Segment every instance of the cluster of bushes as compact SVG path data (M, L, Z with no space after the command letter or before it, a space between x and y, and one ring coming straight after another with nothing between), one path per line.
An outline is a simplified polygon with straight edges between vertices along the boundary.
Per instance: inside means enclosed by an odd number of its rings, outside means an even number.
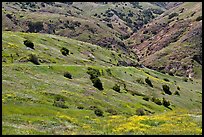
M149 97L147 96L146 96L142 98L144 99L142 100L149 101Z
M162 105L162 103L160 99L158 98L153 97L152 99L152 103L153 102L159 105Z
M29 29L26 31L31 32L36 32L34 33L39 32L42 30L43 30L43 22L39 22L38 20L38 22L34 22L30 21L28 24Z
M63 53L61 54L65 56L69 55L69 50L67 48L63 47L60 49L60 52Z
M153 86L150 79L149 78L148 76L145 80L145 81L150 87L154 87Z
M90 78L93 84L93 86L100 90L103 90L103 86L101 81L98 77L100 76L100 74L99 70L92 68L88 67L88 71L87 72L90 76Z
M202 16L198 16L196 19L196 21L198 21L202 20Z
M112 115L117 115L117 111L116 111L113 109L107 109L106 112L110 113Z

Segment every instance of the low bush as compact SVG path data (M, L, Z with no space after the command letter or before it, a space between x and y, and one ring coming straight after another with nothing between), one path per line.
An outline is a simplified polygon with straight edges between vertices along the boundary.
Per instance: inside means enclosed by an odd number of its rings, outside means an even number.
M29 61L35 64L36 65L40 65L39 61L37 56L33 54L30 54L29 57L28 61Z
M115 84L112 89L115 90L115 91L120 93L120 86L116 84Z
M135 80L140 84L144 84L144 82L142 78L139 78Z
M188 82L188 78L184 77L182 80L185 82Z
M177 86L177 89L180 90L180 88L181 87Z
M173 13L169 15L168 19L170 19L174 17L180 15L177 13Z
M142 100L149 101L149 97L146 96L142 98L144 99Z
M94 110L94 112L96 115L97 116L103 116L103 111L101 109L97 108Z
M93 69L95 68L88 67L88 71L86 72L90 75L90 79L93 79L100 76L100 71L97 69Z
M69 107L65 105L65 99L61 96L56 96L54 99L53 107L54 106L62 108L67 108Z
M168 89L170 89L168 85L162 85L162 87L165 93L171 95L172 94L170 90Z
M150 79L149 78L148 76L145 80L145 81L150 87L154 87L153 86Z
M166 107L170 106L170 102L165 99L164 97L162 103L165 107Z
M32 49L34 49L34 45L33 42L32 42L29 40L25 40L24 43L24 45Z
M136 115L141 116L145 115L145 112L143 108L140 108L136 110Z
M69 50L67 48L63 47L64 48L60 48L62 49L60 50L62 54L62 55L66 56L69 55Z
M64 77L71 79L72 79L72 77L71 73L67 72L64 72Z
M108 109L105 111L113 115L117 115L117 112L113 109Z
M94 87L95 87L100 90L103 90L103 86L101 80L97 77L90 80L92 81Z
M176 95L180 96L180 94L177 90L176 92L175 90L174 95Z
M196 21L198 21L202 20L202 16L198 16L196 19Z
M152 103L153 102L159 105L162 105L162 103L160 99L153 97L152 99Z
M165 78L162 80L169 82L170 80L166 78Z
M167 73L171 76L174 76L173 72L171 72Z

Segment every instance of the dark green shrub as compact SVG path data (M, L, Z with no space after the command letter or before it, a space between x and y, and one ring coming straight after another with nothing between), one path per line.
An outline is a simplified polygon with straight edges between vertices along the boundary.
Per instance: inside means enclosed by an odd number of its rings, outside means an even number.
M25 40L24 43L24 45L32 49L34 49L34 44L29 40Z
M173 72L171 72L167 73L171 76L174 76Z
M112 89L115 90L115 91L120 93L120 86L116 84L115 84Z
M136 110L136 115L141 116L145 115L145 112L143 108L140 108Z
M176 92L175 90L174 95L176 95L180 96L180 94L177 90Z
M69 55L69 50L67 48L63 47L64 48L60 48L62 49L60 50L62 54L62 55L66 56Z
M145 80L145 81L150 87L154 87L153 86L150 79L149 78L148 76Z
M110 76L112 75L111 70L110 69L106 69L107 74Z
M29 61L35 64L36 65L40 65L39 61L36 55L32 54L30 54L29 57L28 61Z
M113 115L117 115L117 112L115 110L111 109L108 109L105 111Z
M95 68L88 67L88 71L86 72L90 75L90 79L93 79L100 76L100 73L98 69L93 69Z
M154 97L152 98L152 102L153 102L159 105L162 105L162 101L161 103L160 99Z
M56 96L54 99L53 107L54 106L62 108L67 108L69 107L65 105L65 99L61 96Z
M43 30L43 22L31 22L31 20L28 24L29 30L28 28L28 32L41 32L39 31Z
M84 109L84 107L82 106L77 106L78 109Z
M149 101L149 97L145 96L144 98L143 96L143 100Z
M103 88L101 80L97 77L90 80L92 81L94 87L95 87L100 90L103 90Z
M170 89L168 85L162 85L162 87L165 93L171 95L172 94L170 90L168 89Z
M164 98L163 97L163 101L162 104L166 107L170 106L170 102L168 101Z
M140 84L144 84L144 82L142 78L139 78L135 80Z
M166 78L165 78L162 80L169 82L170 80Z
M103 116L103 111L98 108L97 107L94 111L94 112L96 115L97 116Z
M188 78L184 77L182 80L185 82L188 82Z
M177 89L180 90L180 88L181 87L177 86Z
M174 17L180 15L177 13L173 13L169 15L168 19L170 19Z
M67 72L64 72L64 77L71 79L72 79L72 77L71 73Z
M196 21L198 21L202 20L202 16L198 16L196 19Z

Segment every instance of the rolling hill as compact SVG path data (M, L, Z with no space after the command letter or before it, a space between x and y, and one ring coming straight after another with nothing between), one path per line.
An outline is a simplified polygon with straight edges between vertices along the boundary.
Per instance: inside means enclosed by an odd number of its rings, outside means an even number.
M201 3L177 2L2 2L2 135L9 135L132 135L202 135L202 55L202 12Z

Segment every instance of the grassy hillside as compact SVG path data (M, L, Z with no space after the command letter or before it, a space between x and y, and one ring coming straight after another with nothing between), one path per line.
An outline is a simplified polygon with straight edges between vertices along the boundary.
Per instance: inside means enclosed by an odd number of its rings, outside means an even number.
M3 31L2 40L2 134L202 134L202 91L201 80L193 78L192 79L164 74L156 71L145 68L117 66L118 62L121 61L137 63L133 57L129 56L91 44L59 36L48 34L28 33ZM100 90L93 85L91 75L100 80L104 89ZM34 49L29 48L24 45L24 40L30 40L34 45ZM39 66L32 63L30 54L35 55L35 61L37 57ZM62 47L66 48L70 51L66 57L60 51ZM163 91L162 85L168 85L172 94ZM71 79L64 76L65 72L69 72ZM163 98L168 102L169 101L170 105L165 106ZM153 88L148 83L147 77L152 82ZM115 85L119 86L121 90L118 91Z

